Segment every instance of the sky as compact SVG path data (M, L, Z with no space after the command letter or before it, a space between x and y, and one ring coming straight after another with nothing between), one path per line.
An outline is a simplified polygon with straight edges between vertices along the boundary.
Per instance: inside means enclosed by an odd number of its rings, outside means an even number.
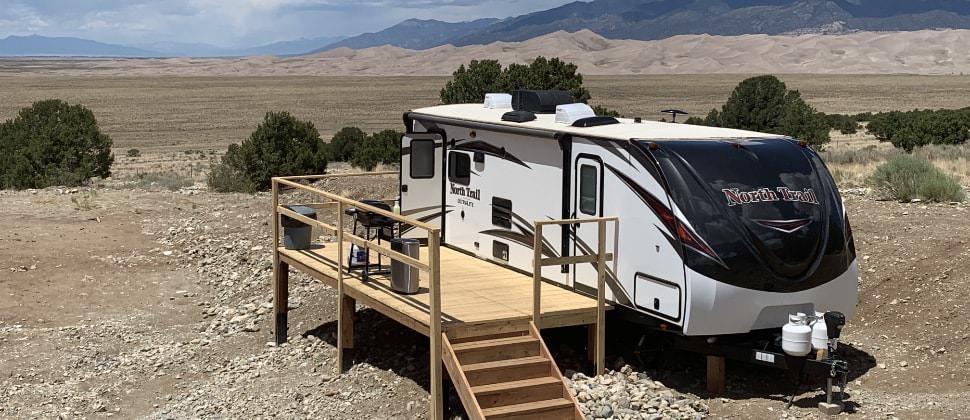
M72 36L105 42L129 45L144 45L156 42L198 42L227 47L242 47L292 39L342 35L350 36L365 32L375 32L409 18L434 19L448 21L460 21L488 17L502 18L550 8L570 2L570 0L236 0L0 0L0 38L12 35Z

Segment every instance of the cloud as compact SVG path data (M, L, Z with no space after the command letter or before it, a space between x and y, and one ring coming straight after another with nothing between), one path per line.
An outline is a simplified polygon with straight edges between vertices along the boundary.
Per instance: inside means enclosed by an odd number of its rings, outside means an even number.
M227 0L5 0L0 10L0 36L37 33L52 36L73 36L124 44L144 44L163 41L180 42L199 42L227 46L248 46L275 41L318 36L351 35L379 30L409 18L434 19L450 21L470 20L485 17L505 17L561 5L569 0L534 0L526 2L515 0Z

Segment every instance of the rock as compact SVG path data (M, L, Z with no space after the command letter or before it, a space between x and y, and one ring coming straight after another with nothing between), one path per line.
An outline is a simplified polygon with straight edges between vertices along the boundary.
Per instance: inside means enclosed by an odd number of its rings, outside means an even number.
M600 405L594 408L592 412L593 416L599 418L609 418L613 416L613 409L609 405Z
M233 317L228 321L233 324L237 323L241 323L249 319L251 315L247 314L241 314L243 315L238 315Z

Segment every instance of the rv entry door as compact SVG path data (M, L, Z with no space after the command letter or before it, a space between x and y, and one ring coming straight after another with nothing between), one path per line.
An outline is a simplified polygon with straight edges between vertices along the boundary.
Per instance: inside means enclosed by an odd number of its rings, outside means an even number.
M441 226L443 174L442 164L443 160L443 141L440 135L432 133L413 133L402 137L401 153L400 200L401 214L435 226ZM412 227L404 226L402 236L423 239L427 239L427 232Z
M603 213L603 194L604 190L603 171L603 164L599 157L588 155L579 155L575 161L573 181L574 185L574 196L573 213L575 219L594 218L601 217ZM596 254L599 247L598 225L595 223L573 224L573 244L572 249L573 255L579 256ZM593 295L597 294L597 269L595 263L574 264L572 268L573 278L573 285L575 289ZM612 252L612 245L608 240L612 236L608 231L607 238L607 252ZM607 289L607 298L611 298L611 293Z

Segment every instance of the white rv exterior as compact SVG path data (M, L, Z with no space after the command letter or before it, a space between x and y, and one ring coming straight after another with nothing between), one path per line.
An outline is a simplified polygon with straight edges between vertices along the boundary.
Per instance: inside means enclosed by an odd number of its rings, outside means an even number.
M674 200L668 178L648 144L656 144L659 150L692 141L725 142L735 145L792 142L788 137L738 130L622 119L614 124L583 128L555 122L555 115L538 113L535 120L521 123L502 121L502 115L511 109L489 109L481 104L439 105L406 113L407 133L402 140L401 205L403 214L441 225L445 245L521 271L532 271L533 221L617 215L620 223L608 232L606 248L617 256L607 269L607 297L611 302L686 335L716 335L746 333L753 330L781 328L793 312L839 311L851 317L856 303L858 276L854 253L825 281L806 289L792 284L772 290L723 281L692 269L687 260L718 263L710 272L729 272L736 279L744 275L713 253L701 231L710 232L713 224L697 227L683 201ZM550 257L592 253L598 246L595 224L578 227L546 228L543 232L543 253ZM542 278L578 292L595 295L596 271L592 264L543 268ZM726 188L727 200L785 200L796 197L772 192L748 192ZM846 215L837 191L818 191L832 200L840 226ZM810 206L811 195L799 196L804 202L792 206Z

